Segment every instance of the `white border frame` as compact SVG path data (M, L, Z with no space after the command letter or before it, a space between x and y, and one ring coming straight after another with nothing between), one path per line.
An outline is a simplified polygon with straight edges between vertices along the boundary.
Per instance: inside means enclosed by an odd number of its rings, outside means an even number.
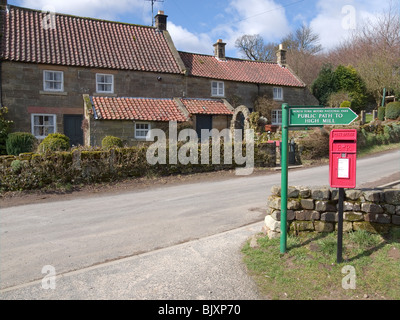
M273 87L273 100L278 101L282 101L284 100L284 96L283 87ZM274 89L280 89L281 91L281 98L275 98L274 95Z
M134 122L134 135L135 139L142 140L146 140L149 135L149 133L151 129L151 123L149 122ZM139 138L136 134L136 129L137 131L136 126L138 124L147 124L149 127L148 132L145 137L141 136Z
M38 139L43 139L47 137L45 136L36 136L34 132L34 126L35 128L34 121L34 116L53 116L54 120L54 133L58 132L57 131L57 115L55 114L42 114L34 113L32 114L31 115L31 133Z
M107 94L114 94L114 83L115 79L114 78L114 74L98 73L95 74L96 89L96 93ZM113 77L112 78L111 89L111 91L99 91L98 89L98 85L99 83L97 79L98 75L109 76ZM109 84L107 83L101 83L104 84Z
M59 70L43 70L43 91L46 92L64 92L64 72ZM46 89L45 82L46 84L46 80L47 81L45 76L46 72L61 73L61 88L60 90L54 89Z
M211 97L225 97L225 85L224 81L222 81L212 80L211 83ZM219 89L219 84L222 83L223 85L223 93L222 95L218 93ZM213 94L213 83L217 83L217 94Z

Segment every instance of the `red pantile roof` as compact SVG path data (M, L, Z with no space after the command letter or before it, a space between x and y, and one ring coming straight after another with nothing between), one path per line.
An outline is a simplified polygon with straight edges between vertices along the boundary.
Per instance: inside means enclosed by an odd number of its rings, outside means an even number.
M190 114L213 114L232 115L233 113L224 103L222 100L208 99L179 99L183 104Z
M95 119L102 120L132 120L155 121L176 121L181 122L186 121L186 118L173 99L138 98L129 98L99 97L91 97L92 107L93 107Z
M4 60L60 65L76 66L130 70L138 70L165 73L182 73L169 47L163 33L152 27L148 27L79 17L61 14L55 14L55 28L43 28L43 22L47 14L40 11L10 6L5 21L4 41L1 56Z
M299 87L305 87L305 84L299 80L296 76L291 73L289 69L281 66L276 63L262 62L228 58L225 60L219 60L213 56L189 53L185 52L179 52L180 55L190 75L221 80L227 80L252 83Z

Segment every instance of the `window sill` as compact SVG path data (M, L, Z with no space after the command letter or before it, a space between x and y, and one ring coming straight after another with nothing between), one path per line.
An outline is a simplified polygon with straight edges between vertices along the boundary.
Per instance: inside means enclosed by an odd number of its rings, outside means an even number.
M110 97L117 97L117 94L113 93L101 93L95 92L97 93L93 93L93 96Z
M39 91L39 94L44 95L50 95L67 96L68 94L68 92L60 91L61 92L55 91Z

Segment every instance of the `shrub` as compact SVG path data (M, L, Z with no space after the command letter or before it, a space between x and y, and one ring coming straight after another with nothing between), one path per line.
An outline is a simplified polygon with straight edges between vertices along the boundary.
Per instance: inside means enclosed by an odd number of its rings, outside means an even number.
M383 118L385 118L386 108L384 107L379 107L378 110L378 120L382 121L386 120Z
M121 139L117 137L113 136L106 136L102 141L102 148L107 149L113 148L115 147L119 148L123 147L123 144Z
M315 130L307 136L303 138L299 139L298 143L302 158L307 160L314 159L320 159L329 156L329 133L325 130Z
M16 156L20 154L21 153L32 152L34 148L36 141L37 141L35 137L31 133L25 132L16 132L14 133L10 133L6 141L6 148L7 154Z
M7 154L6 147L6 142L8 135L10 131L10 128L13 123L12 121L6 119L5 117L8 112L8 108L6 107L0 107L0 155L4 155Z
M38 148L39 153L44 153L50 151L65 151L69 149L70 147L70 141L68 137L63 134L57 133L53 133L55 134L49 134L40 144Z
M389 119L398 119L396 118L400 117L400 102L398 101L394 102L391 102L387 104L386 109L386 118Z
M340 104L340 108L350 108L351 104L351 102L349 101L344 101Z

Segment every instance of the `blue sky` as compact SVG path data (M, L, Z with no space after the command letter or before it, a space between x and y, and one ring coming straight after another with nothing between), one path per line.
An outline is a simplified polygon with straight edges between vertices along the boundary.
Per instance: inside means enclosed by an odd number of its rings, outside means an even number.
M277 42L289 32L293 31L303 23L309 24L320 36L320 41L323 47L328 50L339 43L357 28L361 27L361 21L367 19L375 19L382 10L388 7L390 0L291 0L163 0L154 4L154 11L163 10L168 17L168 29L178 50L207 54L213 54L213 44L219 39L223 39L227 44L227 55L233 57L241 57L234 46L235 39L245 34L260 34L266 42L272 41ZM151 25L151 1L147 0L19 0L9 0L9 4L42 10L49 10L57 12L144 25Z

